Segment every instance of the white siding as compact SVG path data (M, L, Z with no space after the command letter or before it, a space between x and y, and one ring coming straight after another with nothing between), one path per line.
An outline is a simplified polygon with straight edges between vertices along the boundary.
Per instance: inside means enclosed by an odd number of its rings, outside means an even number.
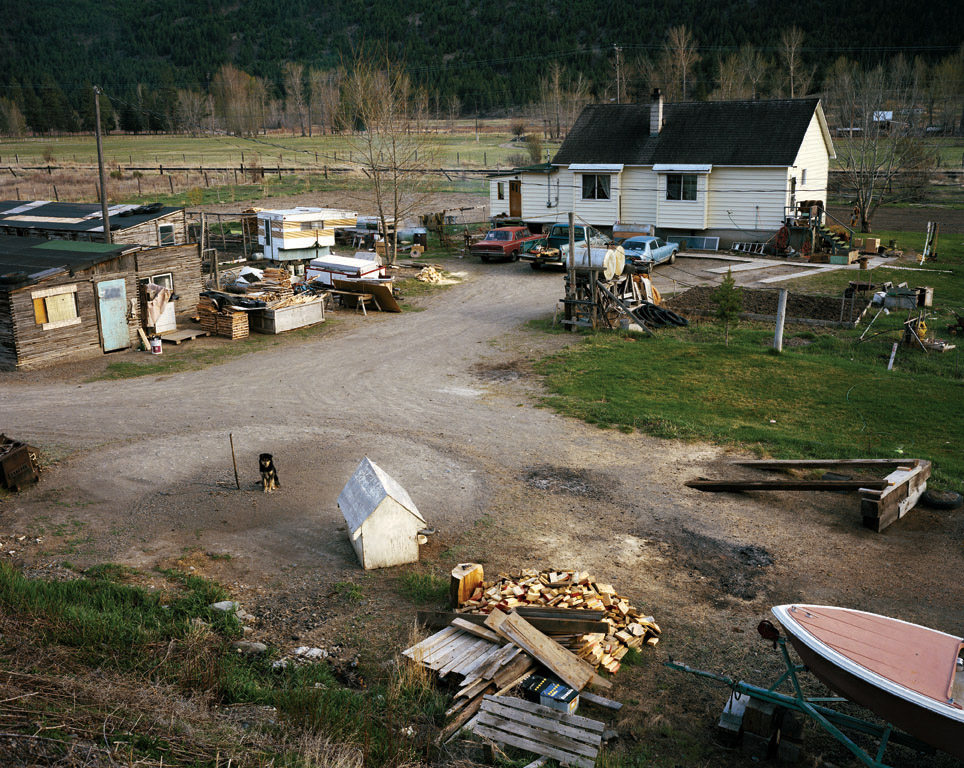
M634 167L624 169L622 176L621 190L622 194L619 216L619 221L640 224L656 224L657 212L656 200L657 176L650 167Z
M591 172L590 175L610 175L610 196L609 200L583 199L582 194L583 172L576 172L568 171L571 181L570 193L575 203L574 210L578 218L593 225L602 226L611 226L619 219L620 173Z
M501 176L490 179L489 202L489 210L490 216L496 216L501 215L508 216L509 212L509 181L521 178L517 175L515 176ZM502 183L503 195L503 200L498 199L498 185Z
M706 229L717 229L778 230L783 220L788 199L788 168L779 168L716 167L709 173Z
M657 201L657 227L675 229L701 230L707 227L706 218L708 193L707 188L707 174L697 174L697 200L666 200L667 173L656 174L658 180L656 197Z
M811 120L802 143L795 162L795 168L791 169L791 173L797 177L796 197L797 201L810 200L820 200L826 203L829 165L829 155L816 112ZM806 182L803 184L803 173L806 169Z

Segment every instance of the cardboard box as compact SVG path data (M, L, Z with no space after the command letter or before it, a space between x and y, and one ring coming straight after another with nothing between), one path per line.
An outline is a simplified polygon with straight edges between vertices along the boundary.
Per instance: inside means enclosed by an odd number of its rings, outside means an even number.
M862 239L862 246L858 249L863 253L872 254L876 254L880 245L880 238L871 238L867 237Z
M558 681L535 675L531 675L520 684L526 699L565 713L572 714L577 710L579 702L578 692L572 688Z

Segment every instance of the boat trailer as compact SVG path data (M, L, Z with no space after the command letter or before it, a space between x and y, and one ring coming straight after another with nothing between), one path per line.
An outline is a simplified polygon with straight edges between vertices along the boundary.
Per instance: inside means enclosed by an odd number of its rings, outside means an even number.
M785 639L770 621L763 620L757 628L763 639L773 642L774 650L779 649L786 669L773 684L765 688L699 669L670 660L664 666L724 684L733 691L727 709L745 697L811 718L820 727L852 753L867 768L894 768L883 761L885 751L890 744L898 744L926 754L934 754L935 748L887 724L881 725L840 712L826 705L850 701L842 697L811 697L804 695L797 673L807 670L806 665L794 663L790 656ZM859 745L844 732L845 730L869 736L878 741L878 748L873 755ZM783 693L776 690L785 683L789 683L790 693Z

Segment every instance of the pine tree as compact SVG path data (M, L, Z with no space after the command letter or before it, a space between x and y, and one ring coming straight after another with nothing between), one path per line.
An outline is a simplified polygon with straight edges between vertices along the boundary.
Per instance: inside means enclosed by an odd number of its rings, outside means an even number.
M712 298L716 306L715 316L724 323L725 331L725 343L728 347L728 338L729 326L731 322L736 323L743 306L742 290L736 286L730 268L723 278L721 284L712 294Z

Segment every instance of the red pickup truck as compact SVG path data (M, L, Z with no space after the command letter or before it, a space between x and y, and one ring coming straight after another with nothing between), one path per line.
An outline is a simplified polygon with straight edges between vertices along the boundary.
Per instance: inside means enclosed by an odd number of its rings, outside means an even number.
M518 261L520 253L527 252L534 242L541 240L541 236L531 234L526 227L501 227L490 230L483 240L470 245L470 254L479 256L482 262L489 262L493 260L505 260Z

